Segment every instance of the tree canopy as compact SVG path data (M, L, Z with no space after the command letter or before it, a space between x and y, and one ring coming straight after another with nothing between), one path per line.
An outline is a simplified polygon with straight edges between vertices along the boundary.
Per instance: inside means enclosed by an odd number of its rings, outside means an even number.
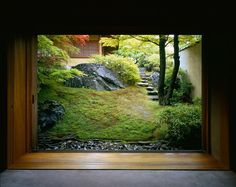
M46 65L51 65L59 63L64 63L68 60L70 52L79 52L78 44L84 46L89 39L89 35L38 35L38 61L45 64Z
M100 42L103 46L107 46L116 48L115 52L119 55L126 56L133 58L139 66L149 67L149 69L156 70L160 72L159 82L158 85L159 103L163 105L170 104L170 99L172 96L174 87L180 64L179 57L179 52L193 45L201 40L201 35L111 35L111 37L107 37L101 38ZM165 76L166 68L174 65L171 80L170 86L166 92L165 90Z

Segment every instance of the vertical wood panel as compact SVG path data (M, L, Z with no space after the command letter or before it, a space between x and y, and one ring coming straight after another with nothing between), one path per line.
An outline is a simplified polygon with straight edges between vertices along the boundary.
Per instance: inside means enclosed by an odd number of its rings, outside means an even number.
M27 85L27 126L26 130L27 140L27 152L31 152L33 148L37 147L36 146L37 138L37 82L36 65L37 61L36 57L37 47L37 38L35 37L27 37L26 44L27 46L26 50L27 56L26 60L27 64L26 72L27 70L27 79L26 77Z
M7 95L7 74L6 51L7 53L6 44L6 36L0 36L0 172L7 168L7 99L6 101Z
M208 72L207 60L205 59L206 55L205 53L207 48L206 46L205 39L205 37L207 36L203 35L202 56L202 100L202 120L203 124L202 129L202 148L208 153L210 153L210 132L210 124L209 117L210 113L209 108L209 104L210 100L209 95L209 86L208 82L209 82L207 71Z
M229 123L229 116L228 112L229 102L228 98L229 78L228 80L229 74L229 60L227 60L227 56L228 52L225 47L218 47L221 46L227 46L229 41L226 40L230 38L218 41L217 40L218 36L217 34L208 35L207 41L208 41L207 51L208 65L209 87L210 85L209 93L211 101L209 105L210 109L211 147L211 154L223 164L227 167L229 166ZM215 45L216 41L217 41L217 45Z
M14 54L14 76L14 89L14 96L13 94L14 100L14 112L13 116L14 120L14 127L15 131L14 135L15 139L14 144L15 153L14 157L17 158L24 154L25 154L26 148L26 125L25 127L26 121L26 98L27 100L26 90L26 46L23 38L17 38L15 41L14 46L15 50L13 56Z
M8 166L12 164L14 162L14 158L13 158L15 153L14 146L15 139L14 134L14 104L13 106L14 100L14 63L14 52L15 54L14 40L13 38L9 38L8 42L7 51L8 51L7 56L7 63L8 67L7 74L7 94L8 96L7 101L8 105L7 110L7 122L8 126L7 135L7 144L8 148L7 152L8 162Z
M35 63L36 51L36 38L31 36L30 37L24 36L14 36L9 39L8 52L8 115L8 165L11 165L13 163L23 155L32 151L32 144L34 144L36 140L36 130L37 126L36 122L37 118L36 111L37 113L37 103L33 104L33 99L32 95L37 95L36 90L37 84L35 75L36 75ZM31 140L34 133L34 141Z

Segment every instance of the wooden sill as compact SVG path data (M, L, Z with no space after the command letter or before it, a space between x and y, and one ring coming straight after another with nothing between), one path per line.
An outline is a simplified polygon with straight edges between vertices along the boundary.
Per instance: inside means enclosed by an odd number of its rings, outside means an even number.
M214 159L211 155L204 153L28 153L16 160L13 164L9 166L9 169L159 169L163 170L167 169L172 170L212 170L227 169Z

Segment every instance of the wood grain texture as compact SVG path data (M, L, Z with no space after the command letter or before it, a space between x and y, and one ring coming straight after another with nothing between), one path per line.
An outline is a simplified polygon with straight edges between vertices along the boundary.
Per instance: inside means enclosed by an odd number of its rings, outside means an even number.
M202 147L206 152L210 153L210 122L209 117L210 111L209 104L210 100L209 95L208 76L207 71L208 73L208 67L204 60L205 50L202 50L202 58L203 56L202 63L202 124L203 122L202 129ZM205 44L204 42L203 45Z
M190 170L205 170L226 169L218 162L214 158L208 154L200 153L30 153L23 156L10 166L10 169L153 169Z
M25 126L26 118L26 99L27 101L26 94L26 62L25 43L23 37L12 37L9 42L8 49L8 164L13 162L21 156L25 154L26 148L26 130Z
M33 147L34 148L36 147L37 137L37 88L37 71L36 67L37 59L37 37L30 37L28 36L26 40L26 52L27 56L26 60L27 66L26 65L27 73L27 80L26 78L27 83L26 88L27 86L27 100L26 98L27 104L27 112L26 110L27 116L27 120L26 124L27 124L26 128L27 140L27 152L31 152Z

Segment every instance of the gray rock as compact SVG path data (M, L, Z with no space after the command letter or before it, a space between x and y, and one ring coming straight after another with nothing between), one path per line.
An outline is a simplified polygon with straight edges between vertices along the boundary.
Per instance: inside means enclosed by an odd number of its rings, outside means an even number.
M43 134L39 134L38 145L39 149L38 150L85 150L104 151L153 151L174 150L179 150L180 148L170 146L168 141L163 140L149 141L139 141L123 143L120 141L114 140L116 141L94 140L81 140L73 138L74 139L67 139L72 136L70 136L62 138L61 141L57 141L51 140L46 137L48 135L45 133Z
M152 80L152 84L156 89L158 87L159 73L160 72L155 72L151 74L150 76L151 82Z
M126 85L120 81L117 75L112 71L108 69L103 65L102 64L90 63L86 63L82 64L78 64L77 66L71 67L77 69L85 73L87 75L83 76L77 76L66 81L64 85L71 87L83 87L101 91L104 90L110 91L120 89L125 87Z
M51 100L46 100L45 102L41 103L39 103L38 108L38 121L39 127L41 132L44 132L53 127L59 119L61 119L65 112L65 108L59 103L57 101Z
M146 71L145 67L140 67L139 70L141 76L145 76L145 71Z

